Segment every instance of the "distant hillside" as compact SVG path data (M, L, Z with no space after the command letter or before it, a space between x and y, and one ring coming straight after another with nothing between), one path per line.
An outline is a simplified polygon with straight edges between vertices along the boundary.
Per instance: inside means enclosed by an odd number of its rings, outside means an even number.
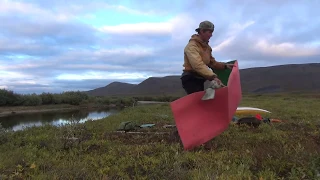
M252 68L240 70L241 81L242 89L245 92L268 93L279 92L291 92L295 91L308 92L320 91L320 63L314 63L310 64L301 64L283 65L267 67Z
M314 63L310 64L294 64L265 67L251 68L240 70L242 91L245 93L256 93L263 94L261 93L292 92L320 92L320 63ZM140 95L144 96L151 95L149 96L166 95L176 95L180 96L185 94L182 88L179 76L167 76L165 77L152 77L147 79L136 85L132 84L117 82L110 83L109 85L88 91L86 92L90 95L97 96L123 96Z
M184 92L181 86L180 78L177 76L167 76L165 77L160 78L158 77L152 77L147 79L143 81L132 89L132 92L135 94L139 94L144 95L142 94L155 95L178 94L178 95Z
M137 85L127 83L117 82L113 82L108 85L107 86L98 88L93 90L88 91L86 92L90 95L98 96L119 95L124 95L129 94L132 88L136 86Z
M114 82L104 87L102 87L85 92L90 95L97 96L127 96L136 95L147 96L168 95L175 95L179 96L184 93L184 91L181 87L181 83L179 77L177 76L168 76L164 77L152 77L147 79L143 81L139 84L138 85L118 82Z

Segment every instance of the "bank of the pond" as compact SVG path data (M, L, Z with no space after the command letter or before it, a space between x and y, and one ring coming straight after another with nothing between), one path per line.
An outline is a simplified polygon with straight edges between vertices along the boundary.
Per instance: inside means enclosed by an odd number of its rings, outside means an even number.
M83 109L104 108L117 108L121 109L127 107L131 107L128 105L106 104L85 104L79 105L61 104L57 104L55 105L48 105L28 106L10 106L0 107L0 117L6 116L14 114L21 114L32 113L45 112L62 111L66 111L79 109ZM158 104L167 104L170 102L152 101L137 101L131 105L134 106L145 105Z
M0 179L205 179L320 179L320 118L318 110L320 103L317 99L294 97L270 97L265 96L261 97L252 97L243 99L241 106L252 106L266 109L272 112L271 116L288 121L271 125L263 124L256 129L243 126L238 126L231 124L227 130L211 141L207 147L200 147L188 152L184 151L174 128L169 130L162 127L167 124L175 124L169 104L162 104L146 106L140 106L127 108L116 114L98 121L88 121L84 123L62 127L48 126L37 127L18 132L10 132L0 131ZM153 123L157 125L148 130L155 132L165 131L170 133L164 134L129 134L113 132L118 128L119 124L126 121L132 121L138 124L146 124Z
M0 107L0 117L9 116L9 115L18 114L24 114L33 113L46 112L63 111L67 111L81 109L88 109L107 108L118 108L120 109L126 107L124 106L118 106L113 104L109 105L97 104L74 105L64 104L59 104L55 105L49 105L29 106L14 106L4 107Z

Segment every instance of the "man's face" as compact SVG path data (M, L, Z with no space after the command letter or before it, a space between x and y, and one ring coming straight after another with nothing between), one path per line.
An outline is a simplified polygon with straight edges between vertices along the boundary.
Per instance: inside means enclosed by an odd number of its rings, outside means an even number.
M212 36L213 31L209 30L202 30L201 35L201 36L204 41L209 41L209 40Z

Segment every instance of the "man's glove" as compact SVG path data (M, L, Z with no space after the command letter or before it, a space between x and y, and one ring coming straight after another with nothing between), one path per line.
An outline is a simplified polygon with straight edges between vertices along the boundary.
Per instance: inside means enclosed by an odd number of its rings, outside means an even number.
M205 93L203 97L202 96L202 100L207 100L214 99L215 93L215 89L221 88L226 86L224 85L220 82L213 80L211 82L210 80L209 86L205 91Z

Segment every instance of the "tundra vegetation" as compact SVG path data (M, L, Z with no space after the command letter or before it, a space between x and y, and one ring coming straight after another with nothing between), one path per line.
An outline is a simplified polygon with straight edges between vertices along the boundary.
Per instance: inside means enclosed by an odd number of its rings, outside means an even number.
M266 109L273 112L266 117L280 119L284 122L270 124L264 123L255 128L244 125L239 126L231 122L229 128L220 135L213 139L205 146L201 146L189 151L184 151L178 135L175 128L162 128L167 124L175 124L169 104L159 104L144 106L127 107L119 113L100 120L90 121L83 123L75 122L59 127L49 125L38 127L31 127L21 131L12 132L0 127L0 179L20 178L25 179L151 179L286 179L320 179L320 116L319 111L320 103L319 98L311 95L283 95L245 95L240 106L248 106ZM113 132L118 128L120 122L131 121L138 124L155 123L154 127L140 129L147 132L138 134L120 133ZM67 94L76 99L82 97L84 101L90 101L90 97L84 96L80 93L59 94L61 103ZM40 103L49 102L42 99L47 94L42 95L18 96L13 97L41 99ZM151 132L167 132L159 135ZM21 102L10 100L4 102ZM59 97L53 95L49 97Z

